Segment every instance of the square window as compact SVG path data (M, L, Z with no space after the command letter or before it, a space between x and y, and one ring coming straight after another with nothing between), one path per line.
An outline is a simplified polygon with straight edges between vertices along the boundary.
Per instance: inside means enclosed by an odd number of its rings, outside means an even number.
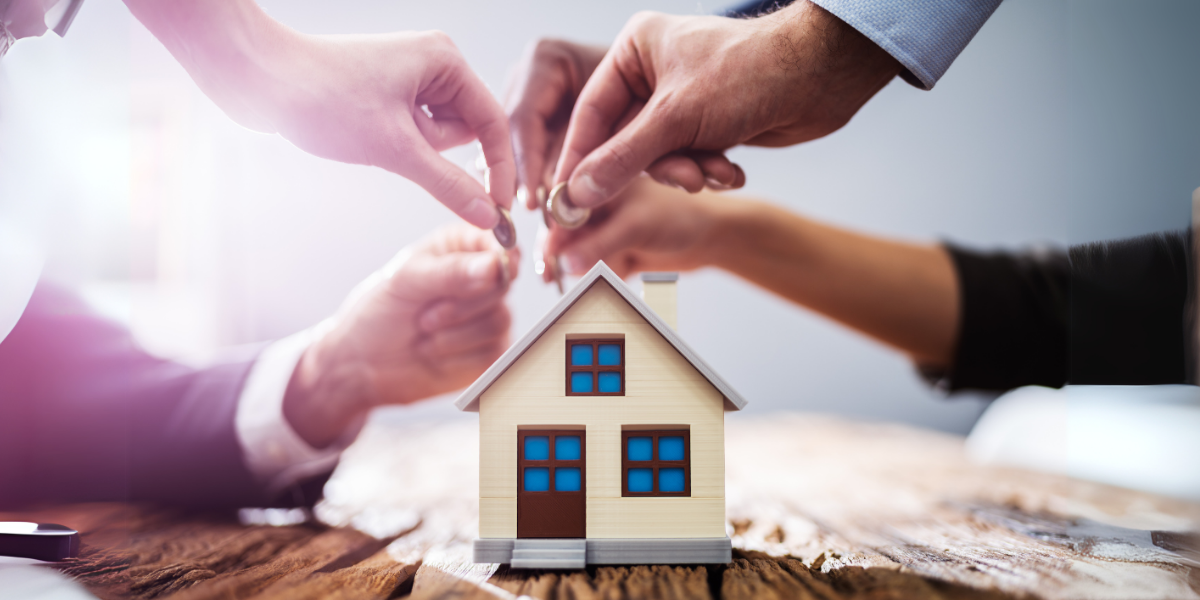
M565 392L566 396L591 395L621 396L625 395L625 375L624 338L582 339L573 337L566 341L566 371Z
M598 364L602 366L617 366L621 364L621 346L617 344L599 344L598 349Z
M571 364L575 366L588 366L593 365L593 347L591 343L585 344L574 344L571 348Z
M555 441L555 460L579 460L581 456L581 442L579 436L556 436Z
M622 497L686 497L691 495L690 483L691 479L690 430L683 426L661 425L661 430L651 430L645 426L634 428L622 427L622 467L624 475L622 485Z
M681 492L685 491L685 480L683 468L659 468L658 473L659 478L658 485L658 491L663 492Z
M600 393L616 393L621 391L621 377L619 373L613 372L602 372L598 374L598 385Z
M593 389L593 374L589 372L577 372L571 374L571 391L574 393L580 393L582 394L591 393Z
M630 492L653 492L653 473L652 469L646 468L632 468L628 470L628 476L627 487Z
M524 449L524 456L525 460L549 460L549 440L548 436L526 436L524 439L525 448Z
M549 490L549 469L546 467L528 467L524 469L524 491L531 492L543 492Z
M576 467L565 468L559 467L555 469L555 491L580 491L581 487L581 473L580 468Z
M628 437L628 443L627 458L631 461L648 461L652 460L652 437Z
M684 441L682 436L659 436L658 441L659 446L658 449L659 455L657 460L668 461L681 461L685 459Z

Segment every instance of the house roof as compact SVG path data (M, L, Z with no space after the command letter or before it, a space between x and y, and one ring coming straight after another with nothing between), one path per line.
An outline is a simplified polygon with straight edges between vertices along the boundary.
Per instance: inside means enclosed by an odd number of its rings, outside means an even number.
M479 397L505 372L572 306L595 284L602 279L606 282L723 395L726 410L740 410L746 406L746 400L723 379L693 350L682 339L679 335L620 279L604 262L600 261L527 333L504 353L493 365L459 396L454 405L460 410L477 413Z

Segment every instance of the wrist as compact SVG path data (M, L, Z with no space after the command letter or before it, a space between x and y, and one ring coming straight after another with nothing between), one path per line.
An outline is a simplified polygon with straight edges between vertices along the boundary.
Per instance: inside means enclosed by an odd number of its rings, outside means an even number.
M369 367L342 354L328 346L328 333L304 352L291 377L283 401L283 415L294 431L312 447L321 449L336 441L350 424L363 415L374 405L373 384L374 378Z
M750 245L755 238L762 234L760 211L756 210L756 203L743 199L737 199L724 196L716 198L721 201L709 204L712 226L711 243L707 245L706 264L735 273L741 272L748 256L753 256L754 250Z
M262 132L276 132L268 114L263 113L264 99L280 95L272 91L279 88L278 64L294 47L299 34L273 20L253 0L195 0L179 2L164 2L160 0L125 0L131 11L164 45L188 72L201 90L235 121L244 126Z

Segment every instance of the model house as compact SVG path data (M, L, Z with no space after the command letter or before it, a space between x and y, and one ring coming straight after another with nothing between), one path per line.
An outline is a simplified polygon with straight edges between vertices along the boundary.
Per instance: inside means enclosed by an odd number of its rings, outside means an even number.
M601 261L548 314L465 391L456 403L458 409L480 413L480 526L474 549L475 562L507 563L520 568L581 568L588 564L681 564L730 562L732 549L726 532L724 478L724 412L742 409L747 403L675 333L676 274L644 274L644 298L639 298Z

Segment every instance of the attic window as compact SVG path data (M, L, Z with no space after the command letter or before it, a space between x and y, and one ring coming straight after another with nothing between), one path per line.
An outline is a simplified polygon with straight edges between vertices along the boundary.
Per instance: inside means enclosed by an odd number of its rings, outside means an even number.
M566 366L566 395L571 396L623 396L625 392L625 360L623 339L567 339Z

